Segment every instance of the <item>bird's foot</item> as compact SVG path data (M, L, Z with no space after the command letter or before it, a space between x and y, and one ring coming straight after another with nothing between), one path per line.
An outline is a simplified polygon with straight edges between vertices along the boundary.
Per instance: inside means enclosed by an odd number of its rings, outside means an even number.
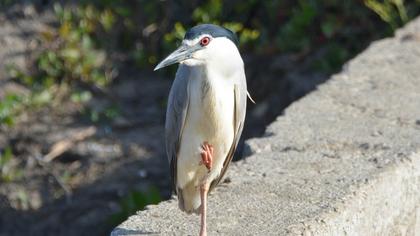
M202 161L201 159L200 165L203 164L204 164L209 171L211 170L213 162L213 154L214 150L213 146L208 143L209 142L204 142L202 146L202 150L201 155Z

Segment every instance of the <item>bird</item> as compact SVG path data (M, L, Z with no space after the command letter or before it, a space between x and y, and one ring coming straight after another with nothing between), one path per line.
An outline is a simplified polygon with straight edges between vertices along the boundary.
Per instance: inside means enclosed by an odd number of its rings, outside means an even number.
M247 96L253 101L248 92L243 60L238 49L239 40L235 33L226 28L212 24L200 24L189 29L185 34L180 46L155 67L155 71L170 65L180 63L169 93L166 115L165 130L166 151L169 162L173 189L178 198L179 207L183 212L200 214L201 223L199 236L207 236L207 197L209 192L216 187L226 172L236 150L244 126L247 102Z

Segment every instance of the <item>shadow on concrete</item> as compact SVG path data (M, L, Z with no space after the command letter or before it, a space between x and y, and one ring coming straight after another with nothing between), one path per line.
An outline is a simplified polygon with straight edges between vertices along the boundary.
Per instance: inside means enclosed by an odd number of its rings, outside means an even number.
M117 233L120 235L158 235L161 233L159 232L150 232L138 230L129 230L117 227L115 230L119 232Z

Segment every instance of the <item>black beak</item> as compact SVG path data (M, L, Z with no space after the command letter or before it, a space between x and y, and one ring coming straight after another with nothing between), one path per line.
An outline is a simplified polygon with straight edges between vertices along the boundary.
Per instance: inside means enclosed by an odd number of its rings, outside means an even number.
M183 44L177 49L168 56L155 67L154 70L155 71L162 68L173 64L178 63L191 58L193 53L198 50L202 48L198 43L198 45L190 46Z

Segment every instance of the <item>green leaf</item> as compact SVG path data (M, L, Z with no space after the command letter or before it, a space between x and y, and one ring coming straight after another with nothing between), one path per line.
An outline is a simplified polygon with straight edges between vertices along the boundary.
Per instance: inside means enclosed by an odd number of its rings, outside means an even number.
M65 60L69 60L75 62L73 61L78 61L81 57L81 53L79 49L75 48L68 48L61 51L60 56L62 56Z

